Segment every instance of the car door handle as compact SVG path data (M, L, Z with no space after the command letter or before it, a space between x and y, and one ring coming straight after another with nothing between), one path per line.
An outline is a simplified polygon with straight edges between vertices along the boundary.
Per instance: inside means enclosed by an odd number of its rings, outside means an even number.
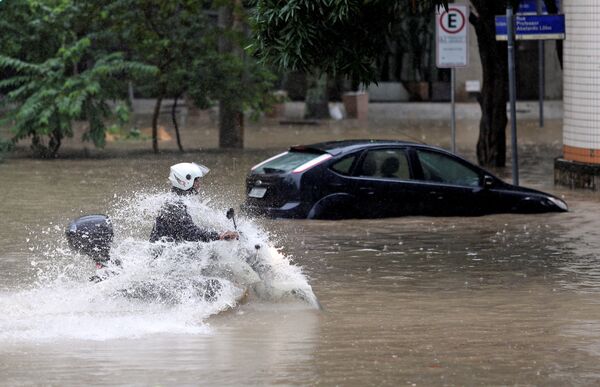
M435 196L436 198L436 199L440 200L444 199L444 198L443 194L439 193L435 191L430 191L429 194L431 196Z
M369 195L373 195L375 193L373 188L367 187L360 187L359 190L364 193L367 193Z

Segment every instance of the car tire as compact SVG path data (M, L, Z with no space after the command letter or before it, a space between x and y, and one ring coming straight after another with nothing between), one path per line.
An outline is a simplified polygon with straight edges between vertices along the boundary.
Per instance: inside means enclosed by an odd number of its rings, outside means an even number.
M312 207L307 216L308 219L339 220L356 217L356 212L353 203L353 198L349 195L334 196L323 198Z

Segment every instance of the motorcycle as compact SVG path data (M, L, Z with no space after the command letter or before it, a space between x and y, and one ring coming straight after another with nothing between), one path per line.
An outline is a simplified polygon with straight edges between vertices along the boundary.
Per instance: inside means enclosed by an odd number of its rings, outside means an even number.
M119 290L119 294L127 298L158 301L162 303L176 303L180 301L182 292L193 293L193 296L211 302L217 300L225 289L236 289L234 297L236 304L242 303L253 297L265 300L284 300L289 299L300 300L318 308L322 308L304 276L297 276L299 270L291 265L271 246L251 242L242 232L238 231L234 210L230 207L225 216L232 221L235 229L240 236L233 246L228 244L226 249L213 244L199 243L182 244L170 243L158 243L149 245L149 253L157 263L164 259L185 259L187 267L197 269L191 277L189 272L176 272L169 280L169 286L165 286L150 278L136 281ZM70 222L66 230L66 238L71 249L76 252L90 258L95 263L96 273L89 281L100 283L120 274L121 263L119 257L111 257L114 240L114 232L111 219L107 215L95 214L80 217ZM281 268L287 265L289 273L281 272Z

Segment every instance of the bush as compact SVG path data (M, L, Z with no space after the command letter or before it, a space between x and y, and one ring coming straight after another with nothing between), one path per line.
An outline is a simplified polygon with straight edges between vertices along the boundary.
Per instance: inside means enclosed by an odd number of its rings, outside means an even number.
M2 139L0 139L0 162L2 162L6 156L6 154L10 152L11 151L13 147L13 143L11 141L7 141Z

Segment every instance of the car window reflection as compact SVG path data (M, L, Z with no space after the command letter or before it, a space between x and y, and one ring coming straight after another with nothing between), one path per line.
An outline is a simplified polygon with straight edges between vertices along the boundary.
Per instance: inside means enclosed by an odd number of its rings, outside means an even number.
M291 171L297 167L317 158L323 154L321 153L299 152L289 151L291 152L286 152L258 166L254 173L275 174L285 173Z
M352 155L344 158L332 165L331 168L334 171L344 175L349 175L351 170L351 168L356 158L356 155Z
M417 154L423 171L423 179L426 181L474 187L479 186L479 174L461 163L445 155L438 153L422 150L417 150Z

